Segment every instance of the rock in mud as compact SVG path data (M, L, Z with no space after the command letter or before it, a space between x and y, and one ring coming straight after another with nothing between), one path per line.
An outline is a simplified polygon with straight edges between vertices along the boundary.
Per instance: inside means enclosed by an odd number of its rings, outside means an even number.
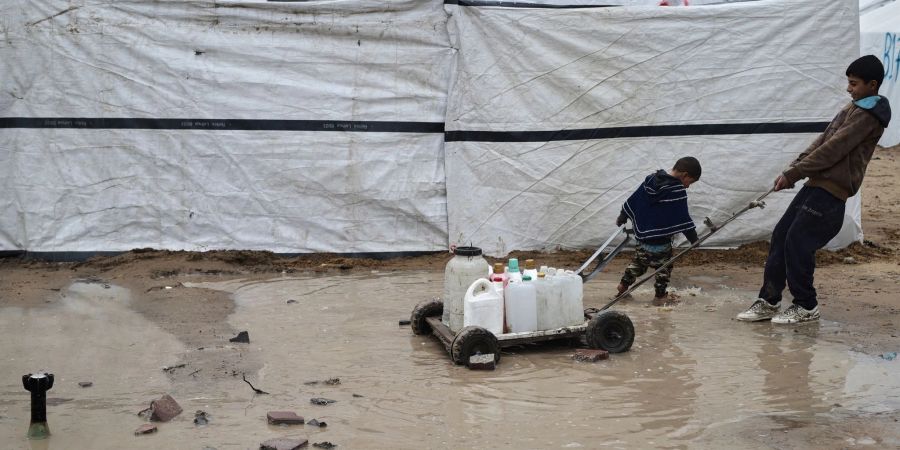
M403 326L410 325L411 323L411 321L409 320L399 320L398 324L400 325L398 326Z
M296 450L308 444L308 440L304 439L284 438L277 438L265 441L260 444L260 450Z
M93 383L89 381L85 381L83 382L79 382L78 385L83 388L91 387L93 384Z
M205 411L199 410L195 412L194 424L199 425L207 425L209 421L209 417L207 413Z
M327 423L323 421L319 421L316 419L312 419L306 424L312 426L317 426L321 428L327 427Z
M136 435L140 435L153 433L157 431L157 426L152 424L143 424L134 431L135 436Z
M167 422L178 415L183 411L180 406L170 395L166 394L159 399L151 401L150 408L150 421Z
M289 425L298 424L304 424L304 418L291 411L269 411L267 414L267 422L274 425L285 424Z
M310 401L312 404L319 405L326 405L337 402L334 400L323 398L311 398Z
M321 442L315 443L314 442L313 447L327 449L332 449L338 446L328 441L323 441L325 442Z
M495 370L495 357L493 353L488 354L480 355L474 355L469 358L468 367L471 370Z
M582 362L595 362L599 360L604 360L609 358L609 354L608 351L600 349L578 349L573 356L574 360Z
M233 338L229 339L230 342L245 343L250 343L249 337L249 333L246 331L242 331L238 333L238 335Z
M288 304L294 304L298 303L297 300L291 299L290 299L285 302Z
M887 352L889 353L884 353L880 355L881 358L890 361L894 360L897 356L897 352Z

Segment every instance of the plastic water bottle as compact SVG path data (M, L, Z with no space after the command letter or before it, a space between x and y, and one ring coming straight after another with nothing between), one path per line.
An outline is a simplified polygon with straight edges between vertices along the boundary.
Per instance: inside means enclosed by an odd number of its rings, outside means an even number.
M523 272L523 276L527 275L531 277L532 281L537 281L538 272L534 259L525 259L525 268Z
M537 312L536 293L535 286L530 277L524 276L522 282L514 283L510 283L506 289L505 302L506 322L511 333L530 332L537 330Z
M517 258L510 258L508 261L508 268L507 272L509 277L510 282L522 282L522 276L519 267Z

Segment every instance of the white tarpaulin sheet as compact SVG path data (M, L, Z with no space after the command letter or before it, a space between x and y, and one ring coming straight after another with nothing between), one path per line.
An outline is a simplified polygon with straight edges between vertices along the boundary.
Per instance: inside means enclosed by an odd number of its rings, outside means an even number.
M860 18L860 46L861 54L871 54L880 58L885 67L885 78L878 94L888 98L893 108L898 108L900 104L900 1L894 1L868 10ZM887 147L900 144L900 122L895 115L878 144Z
M845 92L844 68L858 55L857 1L768 0L759 2L687 8L511 8L449 5L451 37L459 52L448 101L446 159L450 243L472 243L497 256L515 249L581 248L596 245L612 232L620 206L646 175L657 169L669 169L679 156L696 155L705 167L702 179L689 190L691 212L698 226L706 215L718 223L770 188L775 177L815 136L849 98ZM730 245L766 238L796 191L770 195L768 209L749 212L707 241L712 245ZM858 236L858 209L849 204L845 232L833 245L845 245Z
M200 250L218 248L263 249L279 252L389 252L445 249L447 244L442 132L452 53L446 27L446 14L440 2L363 0L290 3L222 1L173 1L7 0L0 2L0 113L7 126L0 129L0 209L0 249L26 249L30 251L114 251L142 247Z
M775 0L710 6L670 7L548 8L444 6L440 1L327 0L304 2L178 1L0 0L0 207L0 250L23 249L36 252L115 251L141 247L176 249L264 249L279 252L386 252L438 250L456 242L476 243L495 255L513 249L593 246L609 233L621 202L650 170L669 167L680 155L696 155L705 165L703 180L690 190L693 218L721 218L767 189L777 171L809 142L845 101L843 71L858 49L855 3ZM752 212L723 231L712 244L727 245L765 238L793 193L770 196L770 209ZM858 237L858 201L850 214L839 245ZM482 132L511 132L513 139L480 136ZM556 134L587 129L589 136Z

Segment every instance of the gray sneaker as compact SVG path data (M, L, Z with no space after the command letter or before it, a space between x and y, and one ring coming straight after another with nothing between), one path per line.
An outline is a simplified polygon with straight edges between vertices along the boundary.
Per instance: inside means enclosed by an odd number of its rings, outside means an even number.
M750 322L761 321L771 319L778 314L780 307L780 302L775 305L771 305L766 301L762 299L757 299L747 310L737 315L737 320Z
M782 312L771 318L772 323L781 324L790 324L814 321L818 320L820 316L817 305L811 310L807 310L804 308L797 305L792 305Z

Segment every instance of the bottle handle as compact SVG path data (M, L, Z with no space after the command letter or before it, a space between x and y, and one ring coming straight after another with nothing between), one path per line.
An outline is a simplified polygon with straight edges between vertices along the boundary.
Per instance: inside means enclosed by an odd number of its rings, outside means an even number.
M485 292L492 287L490 281L484 278L480 278L472 283L467 290L466 297L473 297L475 294L475 290L478 289L480 294L481 293Z

